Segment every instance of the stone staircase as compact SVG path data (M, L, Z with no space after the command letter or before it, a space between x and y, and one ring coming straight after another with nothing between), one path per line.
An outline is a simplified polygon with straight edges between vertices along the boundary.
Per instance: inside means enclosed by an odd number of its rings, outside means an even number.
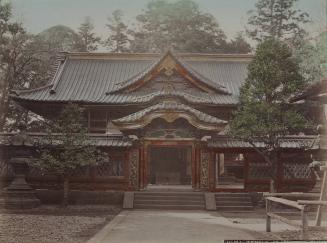
M135 192L134 195L133 209L167 209L188 210L201 210L205 209L205 204L204 193L200 192Z
M223 193L216 193L215 195L216 205L216 209L219 211L228 211L235 212L250 211L254 209L252 199L249 193L225 193L221 192Z
M224 177L219 177L218 180L218 184L221 185L227 185L232 184L236 182L236 177L232 176L222 176Z

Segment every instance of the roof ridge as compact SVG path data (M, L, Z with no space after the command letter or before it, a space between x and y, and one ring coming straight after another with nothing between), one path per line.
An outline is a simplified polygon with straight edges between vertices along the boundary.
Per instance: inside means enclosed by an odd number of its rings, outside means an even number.
M109 92L106 92L106 94L114 93L120 91L134 83L143 78L154 68L168 55L170 51L169 50L157 60L155 61L147 67L141 72L129 78L124 81L115 84L118 85L122 84L121 87L115 88Z
M193 113L197 113L201 116L205 116L208 117L218 123L222 123L226 124L228 122L211 115L196 109L192 107L177 101L161 101L161 102L147 107L141 110L120 118L113 120L114 123L122 121L129 119L133 117L137 117L138 115L142 114L141 117L145 115L158 109L160 109L167 110L172 109L175 111L181 108L192 112ZM166 105L169 104L168 106Z
M88 57L86 56L95 57L128 57L126 56L133 57L143 57L154 58L162 56L162 53L152 53L149 52L145 53L136 52L134 53L125 53L103 52L63 52L66 56L75 57ZM212 57L219 58L252 58L254 55L250 53L246 54L242 53L203 53L195 52L197 53L185 52L176 52L174 51L175 54L181 57L203 57L214 58ZM168 51L164 51L166 52L162 52L165 53Z
M224 85L216 83L199 73L188 65L188 64L181 60L169 49L159 58L159 59L147 67L142 71L135 75L123 81L115 84L121 86L116 88L110 91L107 91L106 94L110 94L121 91L126 88L132 85L150 73L152 69L156 68L166 57L170 55L173 59L174 61L185 69L195 78L201 82L205 84L205 85L215 89L215 90L224 94L230 95L230 93Z

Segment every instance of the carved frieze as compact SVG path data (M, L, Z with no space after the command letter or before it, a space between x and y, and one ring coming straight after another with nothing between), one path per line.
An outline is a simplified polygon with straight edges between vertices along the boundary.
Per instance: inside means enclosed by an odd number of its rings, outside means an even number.
M135 149L131 151L129 161L129 182L131 187L136 188L138 187L138 176L139 158L139 150L137 149Z
M208 188L209 186L209 169L210 157L210 153L205 151L201 151L200 160L200 187L203 188Z

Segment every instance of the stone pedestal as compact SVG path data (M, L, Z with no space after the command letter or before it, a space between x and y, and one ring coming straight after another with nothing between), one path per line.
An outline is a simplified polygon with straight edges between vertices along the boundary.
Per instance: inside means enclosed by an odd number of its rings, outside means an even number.
M18 157L10 159L9 163L10 163L14 171L14 178L10 185L2 191L2 198L0 202L5 208L20 209L25 209L32 208L36 207L40 205L40 200L36 196L35 190L32 189L27 183L25 178L28 171L28 164L29 158L20 158Z

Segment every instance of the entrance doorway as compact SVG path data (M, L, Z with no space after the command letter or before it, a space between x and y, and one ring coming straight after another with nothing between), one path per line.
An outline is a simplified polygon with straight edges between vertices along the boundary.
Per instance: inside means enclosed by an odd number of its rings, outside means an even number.
M192 146L149 146L149 156L148 160L149 164L149 184L156 185L191 185L192 169L191 170L192 150Z
M216 153L216 188L223 189L244 189L244 158L243 154L237 153Z

